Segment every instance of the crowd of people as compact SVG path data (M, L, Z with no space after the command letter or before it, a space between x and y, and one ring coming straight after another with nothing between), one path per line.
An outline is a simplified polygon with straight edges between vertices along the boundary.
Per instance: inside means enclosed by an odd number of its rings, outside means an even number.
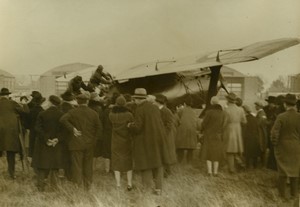
M2 88L0 94L0 151L6 153L8 166L8 172L11 179L15 179L15 157L18 152L23 156L31 157L31 164L37 179L37 190L45 191L46 182L55 187L58 174L63 170L66 179L87 190L91 188L93 173L93 161L95 157L103 157L105 161L105 171L114 173L117 188L121 188L121 174L126 172L127 180L127 190L131 191L134 187L132 180L133 172L140 172L143 186L147 189L151 189L154 181L154 193L160 196L164 177L172 176L172 166L179 162L191 163L195 149L201 144L201 159L206 161L207 171L207 176L218 176L220 162L227 160L228 172L234 174L240 169L266 167L278 171L279 179L278 184L279 194L283 197L287 196L286 183L289 179L292 197L298 196L298 179L300 171L300 115L297 111L297 100L295 95L291 94L280 97L270 96L266 99L268 106L259 101L254 103L256 111L252 111L250 106L245 105L234 93L230 93L226 96L227 102L226 106L221 104L217 96L212 97L210 102L200 119L192 107L192 97L187 95L183 105L178 107L174 110L169 110L167 97L161 94L149 95L145 88L136 88L133 95L115 93L105 96L101 96L95 92L72 87L60 96L52 95L47 99L49 106L45 109L41 106L46 100L39 91L33 91L29 98L25 96L21 97L18 103L8 98L11 93L7 88ZM24 136L29 132L29 151L24 150Z

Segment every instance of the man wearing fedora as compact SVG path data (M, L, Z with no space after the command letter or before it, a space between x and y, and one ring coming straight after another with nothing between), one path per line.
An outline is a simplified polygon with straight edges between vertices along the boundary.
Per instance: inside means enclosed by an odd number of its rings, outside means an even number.
M0 117L0 151L6 151L7 156L8 170L10 178L15 179L15 154L21 151L21 144L19 139L20 127L20 119L19 115L28 112L26 108L20 105L14 101L9 99L9 94L11 94L7 88L2 88L0 92L0 112L1 116Z
M27 118L27 126L30 132L29 135L29 149L28 156L31 157L33 156L35 144L36 135L35 126L36 121L38 114L44 110L41 106L46 99L47 98L44 98L40 92L36 91L32 91L31 95L30 95L32 98L30 102L28 103L29 111Z
M298 197L298 179L300 172L300 114L297 112L296 105L297 100L295 95L291 94L286 94L284 101L286 109L286 112L278 115L271 131L271 136L272 142L274 146L275 157L277 162L277 166L279 175L279 179L278 188L280 196L286 198L286 179L290 178L291 197L294 198Z
M93 174L93 162L94 148L97 139L100 135L100 120L98 115L95 111L88 107L88 101L90 98L89 92L85 91L76 97L78 104L77 108L72 109L61 117L60 121L68 130L72 134L68 142L68 147L70 151L71 167L71 180L79 186L83 186L85 190L89 190L91 186Z
M155 183L155 193L160 196L162 188L163 172L163 164L169 162L168 158L163 155L163 140L166 135L165 131L161 117L161 114L157 106L147 100L147 91L143 88L136 88L133 97L137 105L135 113L134 122L128 124L129 129L134 133L133 146L133 154L134 166L136 170L141 171L142 180L144 187L150 187L153 179L154 179Z

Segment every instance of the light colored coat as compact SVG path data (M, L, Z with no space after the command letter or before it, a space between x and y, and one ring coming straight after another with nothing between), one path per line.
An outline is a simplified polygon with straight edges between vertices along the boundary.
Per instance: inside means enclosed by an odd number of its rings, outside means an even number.
M229 153L243 153L244 149L243 148L243 142L241 128L241 123L246 123L246 119L245 114L242 108L233 103L228 103L228 107L224 110L226 115L227 124L225 128L224 134L224 138L226 143L226 152Z

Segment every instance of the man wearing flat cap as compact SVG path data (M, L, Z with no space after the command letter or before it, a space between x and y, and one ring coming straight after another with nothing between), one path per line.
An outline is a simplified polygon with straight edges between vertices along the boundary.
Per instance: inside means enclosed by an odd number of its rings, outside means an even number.
M85 190L89 190L91 186L93 174L93 150L97 139L100 135L100 122L98 114L93 110L88 107L88 101L90 98L90 93L85 91L76 97L78 104L77 108L72 109L61 117L60 121L68 130L72 135L68 142L68 146L70 151L71 167L71 181L72 181L79 186L83 186Z
M300 115L297 111L296 106L296 96L292 94L288 94L285 96L284 103L287 111L278 115L271 131L271 135L272 143L274 147L275 156L277 163L279 178L278 187L280 197L286 198L286 178L290 178L291 198L298 198L298 180L300 172Z
M6 151L7 156L8 170L10 178L15 179L15 154L21 151L21 144L19 139L20 127L21 129L20 122L20 115L28 112L28 108L23 107L14 101L9 99L9 95L11 92L6 88L2 88L0 92L0 151Z
M163 172L163 164L169 162L169 158L164 156L163 151L163 140L166 136L165 131L161 117L161 114L157 106L147 100L147 91L143 88L136 88L133 97L137 105L135 113L134 122L128 124L129 129L134 133L134 138L133 157L136 170L141 171L142 180L144 187L151 187L152 180L154 179L155 183L155 193L160 196L162 188Z

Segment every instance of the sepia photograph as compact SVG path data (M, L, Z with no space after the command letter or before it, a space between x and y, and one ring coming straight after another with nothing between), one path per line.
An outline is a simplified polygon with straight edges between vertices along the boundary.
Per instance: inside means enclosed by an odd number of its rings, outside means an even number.
M0 207L300 207L299 193L300 177L300 0L225 0L64 0L0 0Z

